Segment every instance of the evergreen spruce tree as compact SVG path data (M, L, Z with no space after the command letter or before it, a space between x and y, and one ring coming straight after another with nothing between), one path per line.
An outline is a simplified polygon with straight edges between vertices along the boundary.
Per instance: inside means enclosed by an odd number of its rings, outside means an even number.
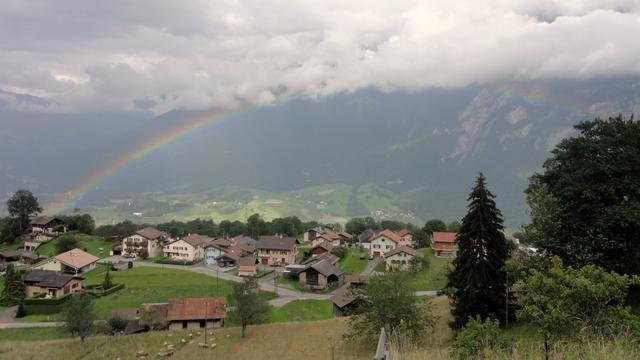
M15 269L13 265L11 264L7 267L4 279L4 287L0 296L0 305L5 306L11 306L19 304L26 296L26 287L23 281L22 274L19 270Z
M495 196L486 188L485 178L481 172L476 180L476 184L469 197L468 213L463 219L461 228L457 238L458 249L457 258L453 261L454 269L449 273L447 287L452 305L451 311L454 319L450 324L452 328L457 329L462 328L470 317L494 318L503 322L505 311L505 274L502 269L509 252L505 237L503 233L503 221L501 213L493 200Z

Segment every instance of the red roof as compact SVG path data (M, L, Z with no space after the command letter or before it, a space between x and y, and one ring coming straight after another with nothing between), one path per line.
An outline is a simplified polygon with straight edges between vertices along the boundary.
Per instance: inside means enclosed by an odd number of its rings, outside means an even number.
M433 232L432 237L432 241L437 242L455 242L456 236L457 238L457 233L453 232Z
M397 232L397 234L398 236L403 237L407 235L411 234L411 230L410 232L408 229L403 229Z
M167 312L167 321L193 320L216 319L223 319L225 316L225 300L221 297L208 297L206 298L191 298L173 299L169 301Z
M386 229L379 232L369 239L368 241L371 242L375 239L381 236L384 236L389 239L397 243L401 241L401 238L394 232L390 230Z

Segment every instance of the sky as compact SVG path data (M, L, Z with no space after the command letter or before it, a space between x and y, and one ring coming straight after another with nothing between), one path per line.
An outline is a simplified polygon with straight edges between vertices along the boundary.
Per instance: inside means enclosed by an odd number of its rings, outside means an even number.
M55 112L81 112L147 110L158 114L175 109L227 108L247 104L265 105L291 98L316 98L373 86L385 91L401 89L410 91L427 87L458 87L478 83L554 78L586 78L640 74L640 0L458 0L454 1L372 0L267 1L261 0L172 1L152 0L69 1L63 0L3 0L0 9L0 105L16 110Z

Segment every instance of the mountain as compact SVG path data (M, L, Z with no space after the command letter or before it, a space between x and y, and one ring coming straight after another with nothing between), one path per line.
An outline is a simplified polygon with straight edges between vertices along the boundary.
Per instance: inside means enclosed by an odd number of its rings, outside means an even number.
M247 212L260 211L269 216L297 214L304 217L329 219L374 213L384 216L421 221L435 216L449 220L465 214L466 197L478 172L484 172L509 225L513 228L526 221L526 209L523 192L529 175L541 167L551 148L563 138L572 134L572 126L578 121L640 110L640 78L532 81L470 86L464 88L382 92L371 88L314 100L294 100L237 113L229 119L200 129L130 164L84 196L77 206L93 211L102 222L130 217L133 212L142 213L144 220L205 216L242 218ZM0 134L2 191L10 191L11 186L29 186L45 193L69 191L79 177L87 176L126 154L135 146L209 112L177 110L151 119L147 113L49 116L23 113L1 114L4 130ZM326 190L333 194L327 202L320 198ZM31 131L36 124L43 126L42 130ZM5 177L13 179L5 186Z

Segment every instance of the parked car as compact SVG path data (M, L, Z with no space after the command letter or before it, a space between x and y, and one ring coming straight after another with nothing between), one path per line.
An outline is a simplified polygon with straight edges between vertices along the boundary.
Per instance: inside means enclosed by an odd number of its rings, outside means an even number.
M135 258L136 256L136 255L129 253L125 254L123 254L122 257L127 258Z

